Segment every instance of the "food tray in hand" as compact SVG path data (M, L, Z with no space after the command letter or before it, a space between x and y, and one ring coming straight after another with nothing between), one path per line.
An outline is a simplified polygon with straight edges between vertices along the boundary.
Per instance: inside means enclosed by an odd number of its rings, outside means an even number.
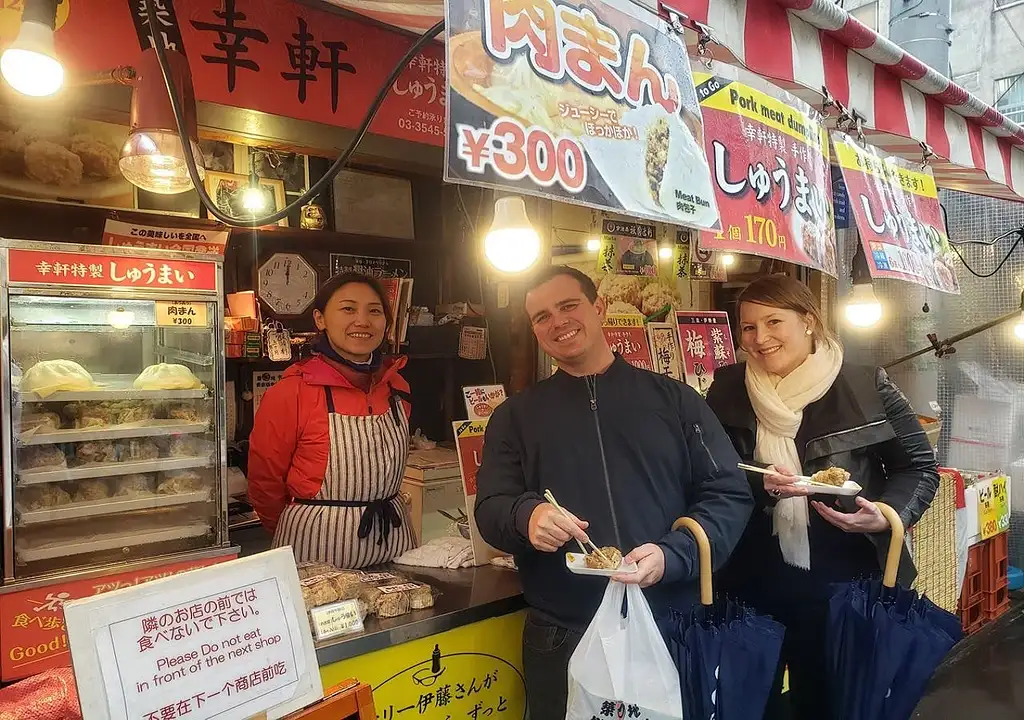
M64 429L46 432L37 432L27 431L19 435L18 441L21 446L43 445L102 440L165 436L170 435L207 433L210 428L210 422L183 422L179 420L163 420L155 419L135 423L79 429Z
M864 489L857 483L851 480L847 480L842 486L837 486L805 480L794 482L793 487L807 488L811 490L813 494L844 496L856 496Z
M209 467L213 465L214 460L212 456L200 457L172 457L141 461L95 463L69 468L42 467L18 471L18 485L22 486L60 482L65 482L96 478L113 477L126 475Z
M565 556L566 567L574 574L607 577L611 577L624 574L634 574L638 572L638 567L636 563L628 563L623 562L618 569L612 570L591 568L586 565L586 555L582 553L567 552Z

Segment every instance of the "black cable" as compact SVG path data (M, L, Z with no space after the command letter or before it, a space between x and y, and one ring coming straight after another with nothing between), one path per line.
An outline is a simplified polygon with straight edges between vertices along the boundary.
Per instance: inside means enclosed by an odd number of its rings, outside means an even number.
M1007 232L1001 235L989 242L967 241L960 243L954 243L951 239L950 246L959 258L966 269L974 276L978 278L985 279L992 277L999 272L1024 238L1024 226ZM988 246L992 246L1000 240L1010 237L1015 234L1017 238L1004 257L991 272L982 274L976 271L970 266L957 246L960 244L975 244ZM944 221L948 232L948 221L946 207L940 203L940 207L943 213Z
M161 72L169 95L178 135L183 145L184 156L190 177L202 203L213 217L226 225L245 228L273 224L284 218L293 210L306 204L318 195L348 163L397 79L419 51L443 31L445 23L442 19L417 39L394 68L370 105L366 116L346 149L335 161L323 176L298 198L272 215L244 220L233 218L220 210L206 191L192 153L190 139L186 129L182 104L170 72L165 48L162 42L153 42ZM153 38L153 29L159 26L153 0L142 0L145 6L150 34Z
M491 335L490 324L487 314L482 270L480 257L477 253L474 264L476 273L480 302L484 309L484 314L483 318L486 331L486 349L492 373L492 383L497 384L498 380L495 361L491 346ZM465 216L471 232L474 238L478 237L477 225L467 207L462 194L461 185L456 185L457 196L462 210ZM484 203L484 196L482 191L479 196L476 219L479 219L482 214Z

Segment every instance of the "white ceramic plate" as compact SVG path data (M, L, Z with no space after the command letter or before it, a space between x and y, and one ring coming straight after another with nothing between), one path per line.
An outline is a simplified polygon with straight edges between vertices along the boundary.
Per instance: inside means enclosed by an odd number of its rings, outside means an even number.
M638 570L638 566L634 563L627 564L623 563L618 570L611 570L588 568L585 562L585 555L581 553L566 553L565 558L567 568L574 574L610 577L621 574L635 574Z

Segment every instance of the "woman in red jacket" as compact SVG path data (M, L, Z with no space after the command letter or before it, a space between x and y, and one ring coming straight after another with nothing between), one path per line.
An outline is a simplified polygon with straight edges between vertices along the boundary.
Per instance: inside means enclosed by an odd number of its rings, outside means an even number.
M249 497L265 528L274 535L273 547L291 545L297 561L319 561L345 568L358 568L389 561L416 544L400 493L409 447L409 386L399 374L406 358L382 358L381 349L391 317L385 292L375 279L356 273L345 273L329 280L314 300L314 320L320 332L313 357L293 364L264 397L254 421L248 465Z

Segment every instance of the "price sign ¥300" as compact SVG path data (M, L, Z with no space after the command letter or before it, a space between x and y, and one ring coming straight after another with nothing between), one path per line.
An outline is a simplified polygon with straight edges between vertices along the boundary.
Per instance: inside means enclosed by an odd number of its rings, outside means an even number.
M160 327L204 328L209 326L208 310L205 302L195 302L156 301L156 324Z
M1006 476L998 476L976 484L978 499L979 527L983 541L1009 529L1010 510Z

